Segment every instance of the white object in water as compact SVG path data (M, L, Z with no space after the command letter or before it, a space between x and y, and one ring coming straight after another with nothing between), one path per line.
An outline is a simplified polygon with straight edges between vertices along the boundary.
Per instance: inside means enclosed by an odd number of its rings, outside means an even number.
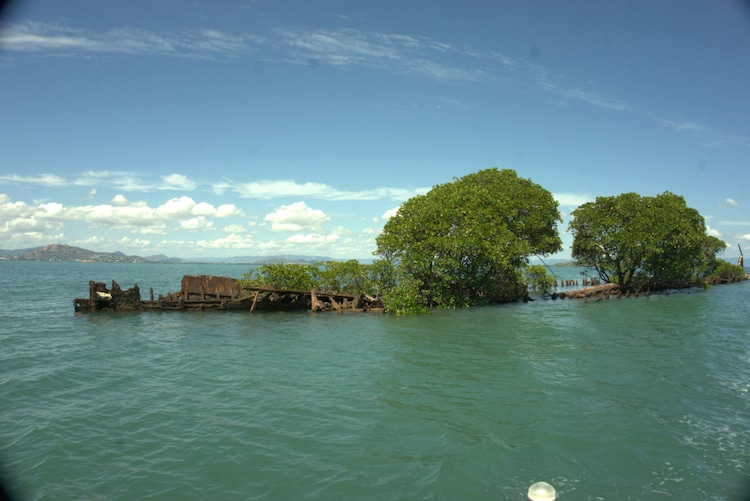
M549 484L545 482L537 482L530 486L527 495L528 501L555 501L557 498L555 489Z

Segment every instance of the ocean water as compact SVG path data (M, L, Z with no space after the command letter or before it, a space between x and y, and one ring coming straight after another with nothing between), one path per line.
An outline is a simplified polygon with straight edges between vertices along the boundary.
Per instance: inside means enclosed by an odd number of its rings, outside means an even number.
M197 265L0 262L0 468L7 490L19 500L114 499L354 499L523 500L530 484L544 479L556 488L561 500L743 499L750 481L750 346L747 309L750 282L658 296L594 301L548 300L420 315L205 312L172 312L75 314L72 299L88 295L88 281L118 281L124 289L138 282L143 296L179 290L181 275L203 273L241 277L247 265Z

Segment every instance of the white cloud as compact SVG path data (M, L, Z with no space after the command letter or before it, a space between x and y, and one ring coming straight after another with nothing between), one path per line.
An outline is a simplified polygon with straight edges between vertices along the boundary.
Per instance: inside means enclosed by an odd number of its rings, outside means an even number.
M191 191L198 187L196 183L185 176L181 174L171 174L166 176L162 176L162 184L156 185L156 189L161 190L186 190Z
M308 196L322 198L332 189L324 184L311 182L300 184L290 180L272 181L264 181L234 184L234 183L226 185L225 187L232 187L236 193L246 198L268 199L285 196ZM225 186L222 184L217 184L214 188Z
M34 217L29 218L19 218L9 221L4 222L0 230L0 235L6 237L11 234L17 233L34 232L44 232L59 231L63 225L58 222L48 221Z
M750 233L746 233L748 234L740 234L736 235L737 240L750 241Z
M216 213L216 208L211 204L204 202L199 202L193 206L192 210L192 214L199 216L214 216Z
M706 233L711 236L713 236L717 238L723 238L721 233L717 230L708 226L706 226Z
M244 216L244 212L233 204L221 204L216 210L215 216L221 218L225 218L239 216Z
M739 203L733 199L730 198L726 198L725 201L726 206L729 207L738 207L739 205Z
M276 29L275 33L284 45L290 48L289 55L296 64L309 64L310 60L325 64L342 67L347 66L356 66L403 73L418 74L441 80L485 80L489 77L481 65L464 63L468 59L476 59L480 54L464 45L443 43L426 37L410 35L368 32L345 28L338 30L306 30L302 29L288 30Z
M129 203L126 197L120 194L116 194L110 201L111 205L122 206L127 206Z
M56 56L85 57L108 55L152 55L165 57L255 61L261 48L264 60L297 65L328 65L341 68L354 67L383 72L415 75L438 81L478 81L493 84L501 82L504 87L534 88L551 100L566 105L568 101L581 103L616 112L635 114L680 132L700 137L706 146L734 144L748 145L748 137L714 130L688 119L676 120L662 118L647 110L639 110L615 96L608 95L563 73L555 73L546 67L523 58L509 56L494 50L484 50L463 44L447 42L418 35L367 31L345 28L333 30L311 29L297 26L292 29L276 28L265 34L231 33L208 29L195 31L159 32L124 26L97 32L57 24L38 22L6 24L0 34L0 45L6 51ZM190 186L190 180L174 178L150 189L175 189L179 186ZM132 191L138 184L137 178L120 186L121 190Z
M264 180L246 183L235 183L228 180L224 180L214 184L212 190L216 194L221 195L228 191L234 192L244 198L269 199L292 196L335 201L360 200L373 200L388 199L401 201L406 200L418 194L425 194L430 189L425 187L414 189L390 188L386 187L360 191L340 190L325 184L312 182L300 183L290 180Z
M205 202L201 202L194 205L192 209L192 214L198 216L225 218L243 216L244 212L236 207L234 204L225 204L215 207L211 204Z
M0 194L0 234L7 235L12 232L48 232L59 231L63 224L73 227L87 226L91 228L107 228L113 230L122 230L140 234L165 235L172 229L180 229L190 231L205 231L214 229L214 223L210 218L244 217L244 213L231 204L224 204L217 209L210 204L203 202L196 204L192 198L185 196L171 199L156 208L150 207L144 202L131 203L122 195L116 195L109 204L69 206L56 202L47 202L32 206L23 202L14 202L5 194Z
M140 249L141 250L149 248L152 246L152 242L150 240L142 239L135 239L128 237L124 237L117 240L116 242L118 246Z
M291 236L286 239L287 242L298 244L327 244L332 243L338 240L340 236L335 234L325 235L320 234L316 233L311 233L306 235L300 234L296 234Z
M197 216L184 221L180 221L180 228L191 231L203 230L212 229L213 225L213 221L207 221L204 216Z
M112 172L104 170L100 171L94 171L90 170L79 175L76 179L71 183L78 186L106 186L125 191L150 191L151 185L140 180L134 173L128 172Z
M23 202L11 202L10 199L7 195L3 195L0 198L0 218L5 219L9 219L21 217L29 217L35 212L35 208Z
M42 174L34 176L24 176L13 174L9 175L0 175L0 184L29 184L53 187L62 187L70 184L65 178L51 174Z
M381 217L383 220L387 220L395 216L398 212L400 208L400 206L399 206L385 212Z
M152 55L180 57L209 58L217 57L232 58L248 52L251 48L249 42L261 40L253 35L240 36L214 30L204 30L192 32L157 32L131 27L118 27L105 32L95 32L42 22L27 22L6 25L0 37L0 42L6 51L18 51L38 54L80 56L93 54Z
M235 234L243 233L247 232L247 230L244 226L236 224L231 224L233 225L227 225L222 228L222 231L226 233L237 233Z
M64 220L68 218L65 217L65 212L62 204L53 202L49 203L39 205L39 216L48 219L60 219Z
M280 207L273 212L266 215L264 220L271 223L271 230L276 232L314 230L322 228L323 224L330 219L323 211L308 207L305 202L301 201L289 205L285 205Z
M192 214L192 210L195 205L195 203L192 198L185 196L174 198L167 201L167 202L156 208L156 213L167 218L171 218L184 217Z
M158 179L144 179L132 172L112 171L103 170L99 171L89 170L79 175L71 182L65 181L66 184L71 184L79 186L92 186L109 187L128 192L139 191L143 192L160 191L191 191L197 188L198 184L194 181L181 174L171 174L162 176Z
M583 204L594 200L594 198L587 194L563 193L557 193L553 195L554 199L558 202L561 207L569 207L574 208L579 206Z
M195 247L203 249L246 249L255 248L256 244L251 235L240 235L233 233L225 237L213 240L200 240L195 243Z

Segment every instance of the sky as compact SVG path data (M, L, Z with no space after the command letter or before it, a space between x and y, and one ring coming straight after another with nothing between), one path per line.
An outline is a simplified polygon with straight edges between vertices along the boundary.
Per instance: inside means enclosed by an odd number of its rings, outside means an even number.
M571 210L602 195L676 193L704 216L708 233L727 241L726 259L738 256L737 244L750 248L750 9L747 1L663 0L394 1L158 0L18 0L5 6L0 19L0 249L17 249L59 243L95 250L146 256L161 254L180 258L291 255L325 256L334 259L372 259L377 235L402 202L439 184L488 168L512 169L551 192L559 203L564 251L552 257L569 258L572 238L567 229Z

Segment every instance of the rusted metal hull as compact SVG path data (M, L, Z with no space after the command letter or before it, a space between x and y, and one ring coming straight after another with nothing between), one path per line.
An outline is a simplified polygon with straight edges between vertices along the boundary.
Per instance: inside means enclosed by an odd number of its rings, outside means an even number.
M77 312L100 311L145 311L208 310L263 311L287 311L304 310L316 312L335 311L360 311L381 312L385 310L381 301L365 294L351 295L314 291L281 290L273 288L252 288L244 287L234 278L208 275L193 276L185 275L182 280L180 291L155 298L151 289L149 300L141 300L140 289L136 283L132 289L123 290L114 280L110 289L104 283L91 281L89 298L74 298L74 308Z

